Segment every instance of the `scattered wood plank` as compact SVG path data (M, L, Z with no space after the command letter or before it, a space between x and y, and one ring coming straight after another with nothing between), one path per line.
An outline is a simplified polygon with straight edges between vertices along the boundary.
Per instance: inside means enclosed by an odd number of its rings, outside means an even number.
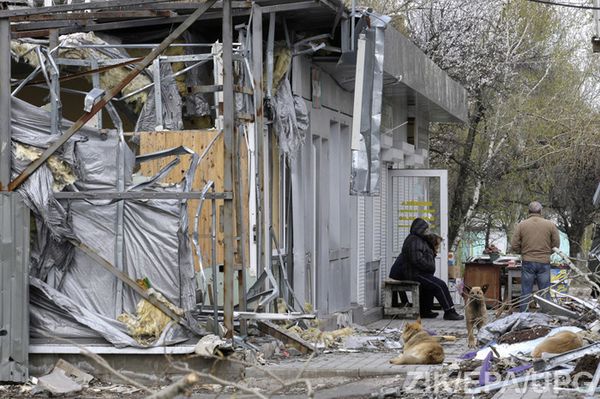
M304 354L309 354L315 352L316 348L310 343L298 337L293 335L284 329L278 326L271 322L267 321L257 321L258 328L262 332L280 340L286 344L292 346L299 351Z

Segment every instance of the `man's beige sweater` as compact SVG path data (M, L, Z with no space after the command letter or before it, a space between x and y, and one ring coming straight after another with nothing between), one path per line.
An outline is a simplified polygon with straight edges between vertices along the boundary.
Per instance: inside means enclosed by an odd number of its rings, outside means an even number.
M552 253L552 247L560 247L560 241L558 229L554 223L545 219L540 214L530 214L528 218L518 224L514 232L511 242L512 252L517 254L521 254L523 261L543 263L550 263L550 256Z

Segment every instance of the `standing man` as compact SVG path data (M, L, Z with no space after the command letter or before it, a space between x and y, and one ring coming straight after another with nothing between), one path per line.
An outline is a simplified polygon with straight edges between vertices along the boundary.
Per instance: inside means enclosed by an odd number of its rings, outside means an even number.
M519 223L514 232L511 242L512 252L522 255L522 274L521 278L522 290L522 294L520 304L520 312L526 312L532 293L534 280L539 290L550 287L550 257L553 252L553 247L560 247L560 241L558 229L554 223L542 217L542 206L538 201L534 201L529 204L529 215L527 219Z

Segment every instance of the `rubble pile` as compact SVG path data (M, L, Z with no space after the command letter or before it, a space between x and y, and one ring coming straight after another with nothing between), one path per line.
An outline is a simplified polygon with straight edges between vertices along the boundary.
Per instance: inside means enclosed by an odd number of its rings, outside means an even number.
M536 392L563 392L567 395L592 397L599 394L600 370L600 321L589 316L598 312L596 300L564 297L554 303L554 309L548 313L515 313L492 322L479 331L478 340L482 346L477 350L465 354L438 369L419 373L406 380L401 388L391 391L382 390L376 397L473 397L500 398L513 392L522 393L532 390ZM577 312L577 318L566 318L564 310Z

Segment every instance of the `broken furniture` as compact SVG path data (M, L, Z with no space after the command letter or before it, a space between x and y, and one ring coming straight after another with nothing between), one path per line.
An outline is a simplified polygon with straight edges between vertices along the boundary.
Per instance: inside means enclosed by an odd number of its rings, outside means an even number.
M414 281L385 279L383 290L384 298L384 316L396 316L415 317L419 316L419 283ZM412 306L406 306L408 305L405 300L398 306L393 306L393 297L406 296L407 291L411 293L412 301Z
M503 267L504 266L488 262L484 263L470 262L465 264L464 277L464 284L468 287L480 286L488 285L488 289L485 293L486 301L486 305L489 307L501 302L501 272Z

